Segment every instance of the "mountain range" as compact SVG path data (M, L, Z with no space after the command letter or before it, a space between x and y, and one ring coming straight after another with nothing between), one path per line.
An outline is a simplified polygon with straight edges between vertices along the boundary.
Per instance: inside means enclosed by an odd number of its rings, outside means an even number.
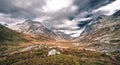
M61 39L62 40L63 39L67 39L65 40L70 39L71 39L73 38L63 32L58 31L55 29L50 28L52 29L50 29L41 24L39 21L33 21L29 19L30 20L26 20L25 22L17 24L9 28L13 28L12 29L17 31L20 32L27 34L34 35L45 35L53 38L57 40L58 38L58 40Z
M87 25L85 29L82 33L80 37L75 40L76 41L78 41L82 43L83 44L89 45L88 46L87 48L91 47L90 48L99 51L97 50L102 51L114 51L118 50L119 52L120 48L120 35L119 37L120 29L120 11L119 11L115 13L111 16L100 16L92 23Z
M83 32L79 35L79 37L74 38L69 35L64 33L64 32L57 31L56 29L52 28L48 28L43 25L38 21L26 20L25 22L14 25L14 29L13 27L12 29L25 34L40 36L40 35L45 36L47 36L49 40L49 38L51 38L57 41L67 40L70 41L76 42L80 44L81 45L85 45L83 44L87 45L87 49L88 48L99 51L113 51L120 50L120 43L119 45L120 41L119 35L120 29L119 31L120 25L119 27L120 23L119 24L120 20L120 11L117 11L117 12L110 16L107 16L103 15L99 16L96 18L91 20L87 20L83 22L79 22L81 23L78 25L84 24L86 22L88 23L84 28ZM90 22L87 21L92 21Z

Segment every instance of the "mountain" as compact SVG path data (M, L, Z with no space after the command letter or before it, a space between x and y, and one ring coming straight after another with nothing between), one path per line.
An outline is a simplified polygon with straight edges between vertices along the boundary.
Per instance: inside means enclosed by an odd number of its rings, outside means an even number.
M25 44L25 47L27 45L28 46L34 43L35 45L35 43L46 42L50 42L54 41L55 43L55 39L49 36L44 34L36 36L35 35L31 35L25 34L12 30L7 27L5 27L5 26L0 24L0 49L1 53L0 51L0 56L5 53L12 52L13 51L17 51L22 48L23 48Z
M54 35L56 34L44 26L39 22L30 20L27 20L24 22L16 25L17 29L18 27L17 31L22 32L28 34L34 34L35 35L44 34L44 33L48 35Z
M116 51L116 50L120 51L120 34L119 36L120 30L120 11L117 12L111 16L100 16L92 23L86 26L85 30L83 32L79 38L77 39L76 40L84 44L88 45L88 48L91 48L95 50L102 51Z
M84 30L87 25L88 24L89 24L96 20L96 18L97 18L102 15L108 15L109 14L110 15L116 11L114 10L118 10L119 8L116 9L116 7L114 8L109 8L112 6L117 6L117 3L120 1L116 0L82 0L84 1L79 0L75 2L76 4L80 6L77 13L75 15L71 15L68 19L72 22L72 26L71 24L68 28L71 28L67 30L64 30L64 32L75 38L75 37L79 37L80 36L82 31Z
M74 38L67 34L63 32L59 31L54 28L49 29L51 30L56 34L59 39L71 40L74 39Z
M58 39L70 39L72 38L68 35L62 32L59 32L54 29L49 29L43 25L39 22L38 21L26 20L25 22L17 24L17 25L14 26L16 27L11 29L18 31L19 32L21 32L27 34L39 36L37 35L43 35L53 38L57 40Z

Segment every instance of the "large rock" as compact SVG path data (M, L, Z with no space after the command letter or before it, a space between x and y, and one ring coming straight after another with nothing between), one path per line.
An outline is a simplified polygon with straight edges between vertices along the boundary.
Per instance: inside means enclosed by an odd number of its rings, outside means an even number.
M61 53L59 52L55 49L53 49L48 52L48 56L55 55L57 55Z

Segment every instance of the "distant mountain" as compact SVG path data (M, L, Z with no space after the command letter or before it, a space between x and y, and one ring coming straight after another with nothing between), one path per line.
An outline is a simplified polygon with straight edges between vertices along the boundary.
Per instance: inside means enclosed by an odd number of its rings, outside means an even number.
M36 36L43 35L53 38L57 40L62 39L72 39L70 36L62 32L60 32L54 29L50 29L46 27L39 22L38 21L26 20L25 22L21 23L18 24L14 26L15 27L11 29L18 31L19 32L21 32L27 34L34 35L38 35Z
M111 16L101 16L96 19L96 21L87 26L86 27L86 28L79 38L77 39L76 40L84 44L84 42L87 46L88 44L88 48L92 48L96 50L107 51L114 51L119 50L120 52L120 33L119 35L120 31L120 11L117 12Z
M49 29L51 30L56 34L59 39L67 40L71 40L74 39L74 38L67 34L63 32L57 30L54 28Z
M17 24L16 27L18 28L16 30L20 32L22 32L28 34L35 34L33 35L45 34L43 33L50 35L55 35L53 32L44 26L39 22L30 20L26 20L25 22Z

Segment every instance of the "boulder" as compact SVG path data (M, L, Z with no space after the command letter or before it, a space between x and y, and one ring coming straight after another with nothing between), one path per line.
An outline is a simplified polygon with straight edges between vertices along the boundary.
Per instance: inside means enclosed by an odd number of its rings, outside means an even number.
M55 55L57 55L61 53L55 49L53 49L48 52L48 56Z

